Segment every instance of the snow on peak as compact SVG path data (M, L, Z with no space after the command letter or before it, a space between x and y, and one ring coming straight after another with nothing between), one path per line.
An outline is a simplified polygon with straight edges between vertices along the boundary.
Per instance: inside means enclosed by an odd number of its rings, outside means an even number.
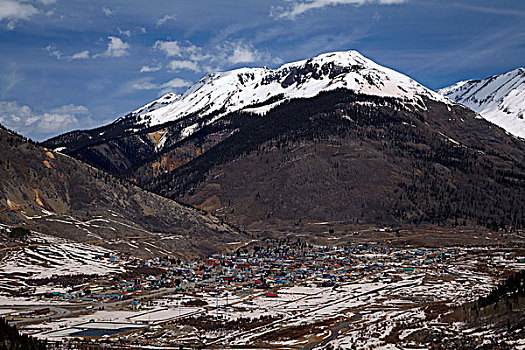
M439 94L428 89L407 76L382 66L366 58L356 51L345 51L322 54L313 58L285 64L276 69L265 68L242 68L229 71L208 74L180 95L167 95L133 112L131 116L140 116L139 123L149 126L158 125L177 120L189 115L208 115L216 112L219 116L240 110L255 111L247 107L256 104L263 104L269 100L273 102L262 108L266 111L276 106L283 101L294 98L311 98L322 92L343 88L362 94L398 98L409 103L421 105L422 97L444 102L449 101Z
M487 120L501 127L513 135L525 138L525 68L518 68L509 72L489 77L485 79L463 81L442 89L439 92L453 101L462 104L478 113Z

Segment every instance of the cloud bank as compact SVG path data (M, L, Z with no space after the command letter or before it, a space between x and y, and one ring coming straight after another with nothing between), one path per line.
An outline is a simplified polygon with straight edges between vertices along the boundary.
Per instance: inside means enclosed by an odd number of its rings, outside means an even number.
M178 78L175 78L165 83L153 83L150 81L146 81L135 83L131 86L133 90L160 90L160 94L164 94L170 92L172 92L177 89L187 87L193 84L189 81Z
M237 64L246 63L254 63L266 61L270 61L270 55L257 50L250 42L245 42L240 40L234 41L225 41L218 45L207 49L199 47L188 41L183 42L179 41L163 40L157 40L152 48L164 54L166 58L171 60L166 65L169 71L176 72L186 70L196 72L206 72L225 69ZM153 67L143 66L140 72L149 71Z
M17 22L22 21L27 21L33 16L42 12L40 9L36 7L34 3L39 3L45 6L54 4L57 0L35 0L31 1L27 0L0 0L0 22L5 22L7 30L14 30Z
M20 105L16 102L11 102L2 101L0 104L0 123L8 128L18 132L35 140L40 141L59 134L79 128L93 126L93 121L90 116L90 112L86 107L69 104L40 113L33 111L28 105Z

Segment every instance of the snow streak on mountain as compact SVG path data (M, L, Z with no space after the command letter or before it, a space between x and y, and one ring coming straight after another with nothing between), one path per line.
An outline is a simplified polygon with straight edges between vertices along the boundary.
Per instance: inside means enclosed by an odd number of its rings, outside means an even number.
M480 80L471 80L459 82L449 87L439 90L440 93L454 101L462 104L470 108L489 121L501 127L513 135L525 138L525 68L518 68L518 69L499 75Z

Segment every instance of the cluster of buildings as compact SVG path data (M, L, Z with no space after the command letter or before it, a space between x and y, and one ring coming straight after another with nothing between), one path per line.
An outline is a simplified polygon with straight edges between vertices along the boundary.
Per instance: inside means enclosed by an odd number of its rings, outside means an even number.
M441 267L457 252L453 249L440 250L434 249L400 249L371 245L352 245L337 247L313 246L303 242L292 242L275 240L266 242L263 246L255 247L249 251L241 249L231 253L214 255L204 258L197 258L185 261L168 257L159 257L145 261L134 258L127 254L97 256L96 259L106 259L112 263L121 263L130 271L139 271L142 267L147 272L136 277L126 277L127 274L110 276L110 278L95 278L91 283L79 285L64 293L57 292L42 294L44 298L78 299L84 302L106 300L125 300L136 294L166 287L179 291L194 293L220 293L224 290L242 291L257 288L266 289L313 279L321 286L327 287L368 274L375 274L378 279L385 276L391 278L398 274L409 273L432 266Z
M281 243L276 241L250 252L240 252L223 255L215 255L205 259L193 260L176 271L190 281L197 280L193 289L220 292L221 288L235 284L236 289L253 288L270 288L315 278L319 285L329 287L337 283L355 279L363 275L382 272L378 278L385 275L385 270L389 271L390 277L396 274L413 272L417 269L427 268L431 265L436 266L441 266L456 253L453 249L446 250L424 249L403 250L378 246L354 245L342 247L322 247L296 243Z

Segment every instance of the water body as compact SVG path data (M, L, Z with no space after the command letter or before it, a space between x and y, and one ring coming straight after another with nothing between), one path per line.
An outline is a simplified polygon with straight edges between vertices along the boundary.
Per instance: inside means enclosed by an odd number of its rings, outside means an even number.
M92 337L100 337L106 335L111 335L125 332L138 329L136 328L138 327L124 327L126 328L110 329L88 329L84 330L71 334L71 336Z

